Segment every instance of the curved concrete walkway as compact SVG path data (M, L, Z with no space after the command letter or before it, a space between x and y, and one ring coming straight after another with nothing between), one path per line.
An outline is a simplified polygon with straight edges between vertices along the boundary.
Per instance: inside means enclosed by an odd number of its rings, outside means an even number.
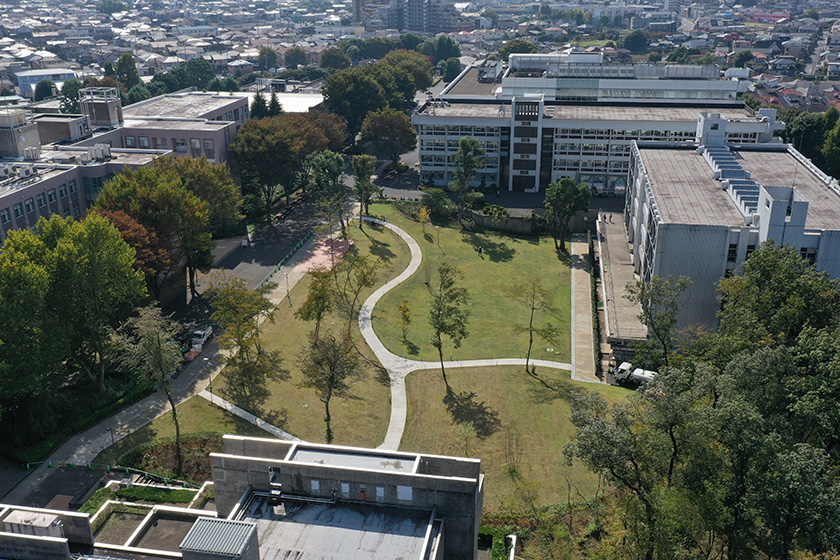
M386 293L413 275L419 267L422 260L422 251L416 241L406 232L393 224L375 218L361 217L363 219L391 229L409 246L411 257L410 263L402 273L375 291L363 304L359 313L359 326L365 340L389 375L391 391L391 412L389 426L384 441L378 449L397 450L402 438L407 418L407 402L405 384L405 377L413 371L438 368L441 363L434 361L423 361L413 360L399 356L386 349L374 331L372 325L372 314L375 305ZM525 365L525 359L516 358L456 361L443 361L446 368L461 368L486 366ZM541 360L530 360L533 364L544 367L573 371L573 364Z

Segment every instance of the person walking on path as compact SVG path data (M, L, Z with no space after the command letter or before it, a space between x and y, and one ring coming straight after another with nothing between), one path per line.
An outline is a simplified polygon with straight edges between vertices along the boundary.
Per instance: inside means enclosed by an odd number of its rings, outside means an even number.
M478 248L478 253L479 257L483 260L484 259L483 254L483 248L484 247L480 246Z

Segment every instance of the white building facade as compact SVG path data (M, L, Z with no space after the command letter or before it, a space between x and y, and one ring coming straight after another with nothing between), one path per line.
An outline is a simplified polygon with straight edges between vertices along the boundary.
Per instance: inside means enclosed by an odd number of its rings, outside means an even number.
M644 281L653 277L688 276L692 282L685 295L679 318L681 326L696 324L715 325L718 308L717 282L733 273L761 243L770 240L780 245L792 245L819 270L840 279L840 187L835 179L828 177L791 146L782 144L735 145L726 141L728 122L717 114L704 114L698 122L697 144L681 146L658 143L633 144L629 187L626 194L624 219L632 254L634 272Z

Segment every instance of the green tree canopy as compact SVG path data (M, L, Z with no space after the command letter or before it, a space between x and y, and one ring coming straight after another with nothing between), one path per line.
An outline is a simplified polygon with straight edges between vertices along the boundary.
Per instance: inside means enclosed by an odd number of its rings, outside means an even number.
M34 89L33 98L35 102L44 100L53 96L56 89L56 84L52 80L46 79L41 79L36 85Z
M113 357L113 349L110 340L120 314L138 302L146 294L142 272L135 268L135 252L122 238L118 230L105 218L96 214L91 214L81 222L57 216L40 220L37 226L38 236L44 243L45 249L51 253L54 278L50 299L53 303L53 311L61 316L70 341L68 361L87 375L104 392L105 368Z
M320 64L319 64L321 68L343 69L351 67L351 61L349 56L339 48L335 47L331 47L323 51L321 55Z
M587 210L591 194L589 187L584 183L577 183L571 178L566 177L557 182L550 184L546 190L545 205L545 219L554 240L557 249L565 252L565 237L570 219L577 213ZM558 249L558 241L560 242Z
M642 30L635 30L627 35L622 42L622 46L635 54L643 54L647 52L649 41L647 36Z
M264 70L275 68L279 65L279 55L274 49L268 46L264 46L259 49L258 53L257 62L260 68Z
M349 134L353 143L368 113L386 107L387 99L383 87L367 72L361 68L351 68L334 73L326 79L323 89L326 105L330 111L341 117L346 121Z
M447 392L451 391L448 384L444 367L443 352L444 337L449 338L455 348L459 348L463 340L469 335L468 328L470 312L466 307L470 300L470 295L466 288L459 285L459 281L463 276L457 268L447 263L443 263L438 268L437 273L438 279L437 286L432 289L429 316L429 324L433 330L430 339L431 345L438 351L442 376L447 386Z
M461 70L460 60L457 58L451 58L446 60L446 64L444 73L443 80L447 82L450 82L456 78L460 74Z
M461 56L461 51L459 46L447 35L441 34L433 39L429 39L416 47L420 53L431 57L433 65L443 60L455 57L456 58Z
M83 87L81 81L75 78L71 78L64 82L61 89L61 111L66 113L79 114L79 90Z
M413 150L417 145L417 136L416 131L409 118L404 112L389 108L371 112L365 119L362 128L362 138L366 141L372 142L378 149L386 153L394 164L398 163L400 154Z
M418 52L411 50L400 49L389 52L380 63L397 67L408 72L412 76L415 85L417 89L424 90L431 86L433 79L433 72L431 63L428 57Z
M503 43L499 50L499 55L502 60L507 61L510 54L517 53L522 54L537 53L537 47L531 42L525 39L516 38L518 39L512 39Z
M141 83L134 56L130 53L123 53L117 61L115 68L115 77L123 86L124 90L128 91Z
M294 69L307 64L307 55L305 50L300 47L292 47L284 52L284 62L286 67Z
M737 53L733 59L733 66L741 68L745 68L746 66L754 57L753 53L749 50L742 50Z

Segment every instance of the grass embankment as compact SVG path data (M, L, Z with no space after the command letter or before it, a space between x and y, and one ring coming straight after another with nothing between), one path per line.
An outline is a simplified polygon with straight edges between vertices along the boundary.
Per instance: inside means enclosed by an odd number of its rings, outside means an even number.
M260 415L277 426L307 441L324 442L324 407L312 389L299 387L303 377L296 363L298 354L308 343L308 335L314 328L314 323L308 323L295 318L294 313L305 300L310 280L308 274L291 290L291 305L285 300L281 302L274 316L274 323L264 324L263 331L265 347L279 350L284 358L283 367L289 371L289 379L266 384L267 396L261 407ZM390 413L390 390L387 379L372 352L362 340L357 321L353 321L352 336L365 359L365 374L353 384L349 398L334 398L331 402L332 423L336 444L369 447L375 447L381 443L387 429ZM404 270L410 259L408 248L400 238L387 228L366 224L362 231L355 225L348 229L355 245L349 250L363 255L368 254L380 259L383 264L376 287L380 286ZM320 332L331 331L338 335L347 329L347 317L336 312L324 319ZM214 389L220 394L225 394L227 380L223 371L214 383ZM361 293L360 304L373 290L369 289Z
M525 358L528 334L515 332L515 325L528 325L529 308L513 298L520 292L516 287L536 277L541 281L543 287L554 295L554 305L559 309L559 316L551 320L562 329L556 341L548 342L536 339L531 358L570 362L570 269L568 259L558 260L552 240L505 235L492 232L464 232L456 225L452 227L421 226L386 205L372 205L370 211L404 229L417 241L423 251L423 263L414 275L384 296L374 310L373 325L377 334L388 349L397 354L417 360L438 360L437 351L428 343L431 332L428 321L431 292L427 281L435 285L438 266L445 262L455 265L465 276L460 283L471 295L469 334L458 350L445 341L444 359ZM406 298L412 309L412 321L407 334L407 341L403 341L400 327L398 305ZM483 252L483 258L477 254L480 246ZM537 320L542 321L546 317L537 315Z
M574 382L566 371L537 367L538 378L525 374L523 366L468 368L447 370L447 376L455 398L448 398L439 370L416 371L407 376L408 415L405 432L400 448L405 451L461 456L467 455L481 459L485 480L485 511L495 511L504 507L527 508L522 499L522 490L531 491L538 506L566 501L568 488L566 476L573 485L573 499L578 500L575 488L584 496L592 497L598 478L578 462L566 467L562 450L572 433L569 398L573 391L598 390L609 401L614 403L623 399L628 392L622 388ZM522 476L515 483L509 474L508 466L515 466Z
M266 432L238 417L210 404L207 400L197 396L186 401L177 407L181 430L182 438L186 439L214 433L248 435L260 437L268 437ZM99 453L93 462L101 464L116 464L149 470L149 465L136 464L130 456L132 451L142 446L154 446L156 442L161 442L161 447L165 446L164 442L174 438L175 430L170 411L154 419L151 423L116 442L115 446L110 446ZM174 462L174 458L170 461L163 457L159 457L162 463ZM165 476L173 476L172 472L159 472ZM220 447L206 450L208 451L221 451ZM194 482L201 482L196 478Z

